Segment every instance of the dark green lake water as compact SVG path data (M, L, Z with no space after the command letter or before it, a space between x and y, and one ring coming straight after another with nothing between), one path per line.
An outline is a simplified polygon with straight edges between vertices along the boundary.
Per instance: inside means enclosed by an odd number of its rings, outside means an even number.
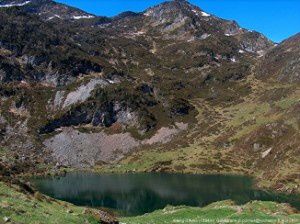
M142 173L144 174L98 174L82 172L75 173L69 173L61 177L49 177L34 179L32 182L39 191L54 198L70 202L76 205L98 207L104 207L117 210L124 215L139 215L163 208L167 205L177 205L204 206L213 202L222 200L231 199L239 204L243 204L249 201L254 200L285 202L290 203L300 209L300 199L299 195L281 195L253 189L253 182L251 178L240 176L208 175L170 174Z

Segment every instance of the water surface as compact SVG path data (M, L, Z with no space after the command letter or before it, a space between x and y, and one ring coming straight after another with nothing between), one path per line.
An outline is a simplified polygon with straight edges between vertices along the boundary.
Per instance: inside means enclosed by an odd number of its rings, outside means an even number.
M284 202L288 202L299 208L300 206L300 197L294 195L290 196L271 193L254 189L252 179L248 177L238 176L212 175L169 174L146 173L138 174L99 174L83 172L76 172L74 173L69 173L64 176L58 177L47 177L34 179L33 182L39 191L54 198L70 202L76 205L98 207L104 207L117 210L124 215L139 215L163 208L167 205L177 205L204 206L213 202L222 200L231 199L240 205L252 200L258 200Z

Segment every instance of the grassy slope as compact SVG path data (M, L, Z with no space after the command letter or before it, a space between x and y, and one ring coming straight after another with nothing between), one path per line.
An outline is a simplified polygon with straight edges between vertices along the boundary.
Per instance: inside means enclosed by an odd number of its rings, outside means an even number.
M169 206L162 210L159 210L152 213L137 217L122 218L121 222L125 224L148 224L152 223L157 224L167 224L176 223L180 224L187 223L237 223L300 223L300 214L294 214L293 210L288 206L284 204L278 204L271 202L263 202L255 201L239 207L229 200L215 203L203 208L188 207L184 206L175 207Z
M246 223L250 223L254 220L258 223L300 223L300 215L296 211L286 204L279 204L272 202L264 202L254 201L242 206L235 205L232 201L223 201L215 203L203 208L181 206L175 207L167 206L165 209L156 211L152 213L141 216L120 218L121 223L132 224L140 224L187 223L203 223L208 220L211 223L222 223L217 220L229 220L233 223L238 223L242 220ZM75 206L71 204L52 199L39 194L34 196L26 194L20 193L17 187L9 187L0 181L0 223L9 217L11 222L29 224L56 224L98 223L92 216L84 214L84 208Z
M89 224L98 223L92 216L84 214L84 208L79 207L63 202L51 199L44 196L40 195L33 196L21 193L16 188L8 187L5 183L0 182L0 224L4 221L5 217L9 217L13 223L36 224L49 224L80 223L84 223Z
M291 160L298 158L299 152L299 147L290 147L288 142L294 140L294 146L297 146L296 140L300 138L299 133L299 126L300 120L297 114L300 98L300 85L274 83L270 82L263 82L254 78L253 76L249 76L246 80L240 82L251 85L252 93L244 97L242 101L235 104L225 105L214 105L202 99L192 99L191 101L195 106L200 114L196 117L198 121L188 134L178 137L173 143L166 146L149 147L128 156L117 164L100 167L97 170L110 172L113 171L119 172L134 171L162 171L196 173L229 173L250 174L257 177L261 187L277 188L274 186L279 182L284 183L289 182L288 188L298 191L300 185L299 178L292 177L300 168L299 163ZM276 137L268 144L262 143L261 151L253 153L253 144L269 137L270 133L259 133L260 129L269 124L275 124L280 123L286 126L284 130L273 130L279 132L284 132L288 131L289 135L281 139ZM265 151L270 144L275 147L269 155L262 159L261 154ZM263 164L279 164L273 168L276 173L270 174L271 170L260 165ZM257 135L258 140L253 138L253 143L247 140L253 135ZM247 143L249 148L243 148ZM275 142L278 138L281 142ZM289 180L284 179L289 176ZM257 160L260 164L256 164ZM274 159L277 158L278 162Z

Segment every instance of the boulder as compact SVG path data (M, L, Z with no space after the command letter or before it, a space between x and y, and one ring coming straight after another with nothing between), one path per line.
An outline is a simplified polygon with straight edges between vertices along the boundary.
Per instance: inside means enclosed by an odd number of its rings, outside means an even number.
M104 224L119 224L119 222L116 218L116 217L109 213L101 210L95 210L87 209L86 211L85 209L85 214L89 214L93 216L99 223Z

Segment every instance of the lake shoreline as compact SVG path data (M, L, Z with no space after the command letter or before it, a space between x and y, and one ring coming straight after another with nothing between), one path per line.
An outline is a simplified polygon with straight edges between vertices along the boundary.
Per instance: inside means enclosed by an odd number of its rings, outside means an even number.
M46 191L42 188L37 187L37 189L51 197L70 202L74 204L82 206L102 207L119 210L115 207L105 206L105 202L99 202L95 198L104 193L100 190L102 184L111 186L107 189L114 189L115 195L119 195L117 188L119 187L123 195L128 191L121 188L121 185L130 186L136 182L135 178L143 182L142 189L146 190L147 194L151 194L151 199L157 197L154 193L162 184L165 193L177 189L182 189L173 195L180 195L183 191L190 193L188 189L197 189L197 193L194 193L194 196L181 203L178 202L174 205L182 205L195 206L198 204L191 201L199 195L216 194L220 195L227 188L226 195L231 192L232 196L216 198L211 201L205 199L206 202L199 207L207 205L211 202L220 201L230 199L234 200L234 192L241 192L236 194L242 194L236 198L240 198L244 194L243 191L248 192L245 201L235 201L239 204L254 200L273 201L281 203L289 203L299 211L300 205L294 198L300 198L298 194L285 194L267 190L268 189L257 189L253 183L254 179L249 176L237 175L207 174L201 175L197 174L167 173L103 173L99 173L94 171L83 170L79 171L69 172L61 175L41 177L36 178L36 180L47 183ZM86 193L90 191L95 205L86 204L86 202L80 202L80 198L76 199L76 194L84 194L85 201L90 196ZM150 211L144 213L148 213L173 203L169 202L164 205ZM209 183L208 191L202 188ZM133 192L141 192L138 186ZM115 201L117 205L119 198L109 199ZM230 181L239 181L230 185ZM53 192L60 196L57 198ZM197 178L201 182L195 182ZM73 191L77 193L72 196ZM158 201L164 200L161 197ZM108 196L103 195L103 199ZM125 200L132 196L127 196ZM147 200L141 204L146 204ZM214 184L214 180L218 181ZM215 189L214 193L211 189ZM252 196L254 195L262 195L260 196ZM143 213L134 215L142 215ZM240 188L235 187L240 185ZM65 187L67 188L60 192ZM53 187L51 190L49 186ZM120 200L124 203L124 200ZM114 184L112 183L118 181ZM190 181L191 183L187 185Z

